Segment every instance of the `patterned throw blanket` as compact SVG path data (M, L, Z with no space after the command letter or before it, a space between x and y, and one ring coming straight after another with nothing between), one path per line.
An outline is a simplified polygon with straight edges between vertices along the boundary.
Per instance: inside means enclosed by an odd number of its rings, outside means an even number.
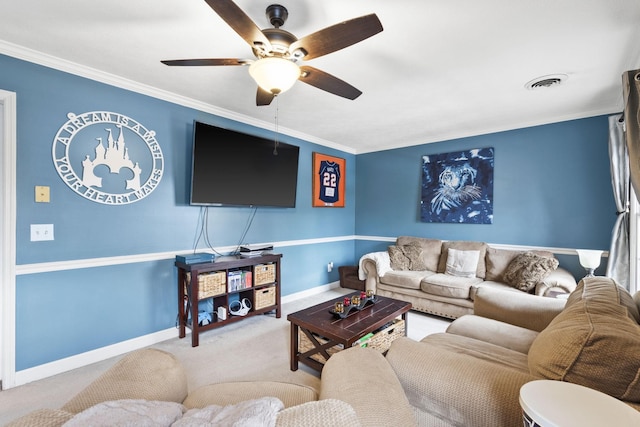
M234 405L223 406L213 405L200 409L192 409L188 410L181 404L173 402L138 400L119 400L100 403L76 415L63 426L67 427L104 426L170 427L198 427L211 426L254 427L275 427L277 415L284 407L283 403L275 397L267 397L258 399L244 401Z

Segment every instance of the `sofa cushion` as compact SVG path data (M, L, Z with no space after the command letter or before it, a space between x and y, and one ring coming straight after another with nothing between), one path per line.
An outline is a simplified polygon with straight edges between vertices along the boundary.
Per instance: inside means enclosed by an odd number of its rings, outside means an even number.
M468 277L466 278L476 277L476 273L480 252L476 250L469 251L465 251L449 248L447 258L445 274L460 277Z
M446 329L446 333L460 335L477 340L497 345L509 349L514 350L526 355L533 341L539 333L535 331L500 321L479 316L473 314L469 314L461 317L453 321Z
M348 403L355 411L361 424L366 427L391 426L405 426L410 427L416 425L412 410L401 384L385 357L376 350L356 346L334 354L323 367L320 395L320 400L335 399ZM326 423L327 426L341 424ZM297 424L304 427L304 422Z
M485 282L476 290L473 307L475 315L493 319L539 332L548 327L551 322L565 307L566 299L540 297L519 291L506 285L504 289L486 285L493 282Z
M614 280L603 277L584 278L567 301L565 308L538 336L534 341L529 352L529 367L532 374L544 378L570 382L592 388L620 399L636 403L640 401L640 327L634 318L633 307L637 308L628 292L617 285Z
M528 374L527 355L521 352L511 349L489 342L458 334L441 332L431 334L420 340L420 342L456 353L471 356L470 361L482 360Z
M73 418L75 414L73 413L57 409L50 409L42 409L36 410L22 417L8 423L4 427L20 427L61 426L66 422Z
M504 273L503 278L506 283L520 290L527 292L532 290L550 271L555 270L558 266L558 261L554 258L550 258L538 255L532 252L517 254L509 264Z
M419 425L440 426L472 426L477 427L522 426L522 414L518 399L518 392L522 385L535 379L527 370L526 355L487 343L483 346L471 344L474 340L464 337L458 337L457 346L451 338L455 338L454 334L443 334L449 336L435 340L431 334L422 342L416 342L408 338L403 337L393 341L386 357L400 381L410 402L415 408ZM506 364L502 364L502 359L496 360L494 355L504 354ZM486 348L487 357L483 357Z
M401 236L397 238L396 245L399 246L419 246L422 250L422 261L424 265L424 270L427 270L435 272L437 271L442 248L442 240L424 238L409 236Z
M510 250L488 247L486 253L485 261L486 263L486 275L484 279L494 281L504 281L503 275L510 262L519 254L523 252L520 251Z
M380 283L404 288L411 289L420 289L421 281L426 277L436 274L436 273L428 271L389 271L383 276L379 278Z
M440 273L445 273L446 269L446 264L448 256L448 249L451 248L464 251L477 250L480 252L479 256L479 260L476 272L476 277L484 279L486 274L485 256L487 247L486 243L473 241L448 241L442 243L442 249L439 260L437 272Z
M446 297L466 299L470 299L470 291L471 287L480 283L483 281L481 278L473 277L472 278L458 277L445 274L433 274L421 280L420 289L425 292L433 295L437 295Z
M186 373L181 363L174 355L158 349L146 348L129 353L121 358L115 365L90 384L62 407L63 411L78 413L101 402L126 399L142 399L177 402L181 403L187 396L188 390Z
M310 427L324 427L329 426L352 427L358 427L362 426L355 411L348 403L335 399L325 399L325 400L309 402L285 409L277 414L276 427L297 427L301 426Z

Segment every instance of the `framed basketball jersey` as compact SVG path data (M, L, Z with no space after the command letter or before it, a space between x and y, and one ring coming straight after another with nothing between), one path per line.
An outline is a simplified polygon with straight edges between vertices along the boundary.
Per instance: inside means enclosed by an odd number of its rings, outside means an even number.
M345 188L346 172L345 159L313 152L313 160L312 195L313 207L345 207Z

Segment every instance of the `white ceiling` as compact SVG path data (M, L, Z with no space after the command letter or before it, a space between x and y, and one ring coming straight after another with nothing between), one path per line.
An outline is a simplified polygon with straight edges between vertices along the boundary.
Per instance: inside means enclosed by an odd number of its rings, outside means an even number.
M255 106L256 86L245 67L168 67L159 62L164 59L227 57L253 58L250 47L202 0L118 0L102 1L70 0L3 0L0 4L0 52L145 92L269 129L274 129L277 104L279 131L356 154L622 111L621 75L624 71L640 68L640 0L303 0L282 0L290 15L283 29L301 37L328 26L369 13L377 13L385 31L346 49L306 62L359 88L364 94L352 102L299 82L269 107ZM263 11L276 0L235 0L260 28L270 27ZM562 84L536 90L525 89L525 84L536 77L562 73L568 77Z

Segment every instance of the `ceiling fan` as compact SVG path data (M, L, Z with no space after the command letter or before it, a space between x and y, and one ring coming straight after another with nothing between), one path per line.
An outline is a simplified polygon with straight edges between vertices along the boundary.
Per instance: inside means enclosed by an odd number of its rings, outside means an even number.
M372 14L349 20L323 29L299 39L294 35L280 28L288 17L288 11L283 5L273 4L267 7L265 14L274 28L260 29L232 0L205 0L208 5L235 31L250 45L256 60L246 59L222 58L168 60L160 61L168 66L228 66L249 65L249 73L259 85L255 102L258 106L269 105L275 96L287 90L298 80L325 91L352 100L357 98L362 92L339 78L313 67L306 65L297 65L300 61L313 59L339 50L364 40L382 31L383 27L376 15Z

